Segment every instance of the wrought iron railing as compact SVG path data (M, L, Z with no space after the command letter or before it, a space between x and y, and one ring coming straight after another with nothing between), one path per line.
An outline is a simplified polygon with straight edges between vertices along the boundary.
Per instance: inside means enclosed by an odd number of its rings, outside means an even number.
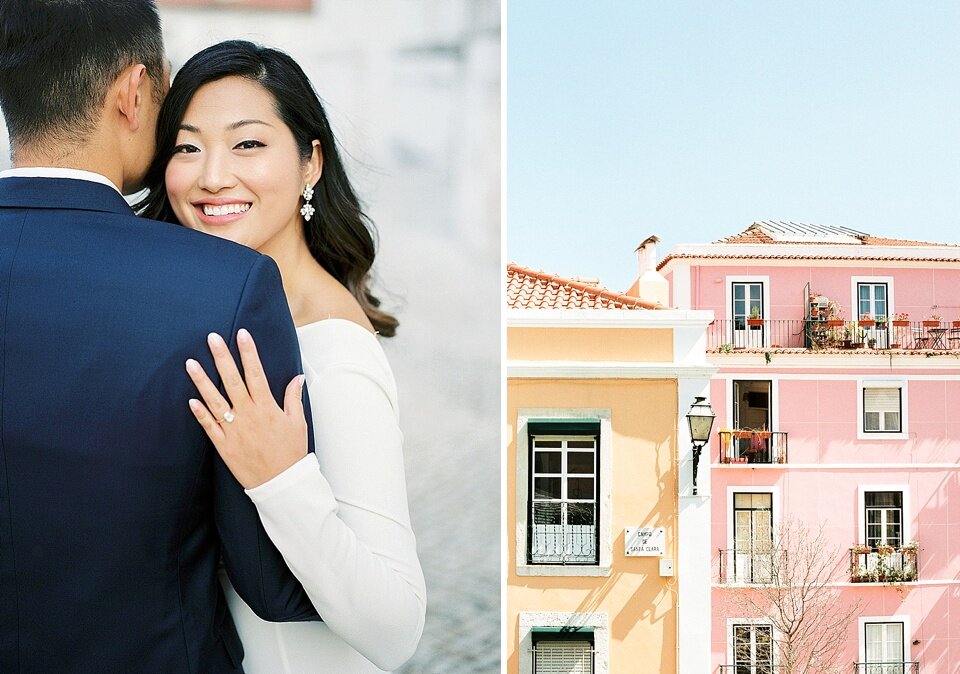
M777 560L777 551L770 548L764 549L746 548L719 549L719 578L721 583L754 584L765 584L773 581L775 572L775 564Z
M756 349L789 348L817 350L824 349L861 349L960 350L960 322L909 321L844 321L809 319L738 319L717 319L707 328L707 350L721 352Z
M911 582L919 579L919 551L917 547L911 547L895 549L882 546L867 551L864 546L851 548L850 553L850 582L865 583Z
M735 664L731 665L720 665L720 674L778 674L782 672L787 672L786 668L777 665L767 664Z
M596 504L591 502L549 501L533 501L530 531L530 562L548 564L593 564L598 562Z
M909 662L868 662L854 663L854 674L920 674L919 662L915 661Z
M788 433L782 432L744 430L719 430L720 450L719 459L721 463L744 464L787 464Z

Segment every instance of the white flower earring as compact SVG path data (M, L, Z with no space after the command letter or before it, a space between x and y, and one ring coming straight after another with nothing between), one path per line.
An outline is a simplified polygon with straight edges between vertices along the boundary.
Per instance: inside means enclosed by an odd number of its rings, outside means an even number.
M305 221L309 221L315 213L315 209L311 203L314 193L313 188L308 184L306 184L302 194L305 204L300 208L300 213L303 217Z

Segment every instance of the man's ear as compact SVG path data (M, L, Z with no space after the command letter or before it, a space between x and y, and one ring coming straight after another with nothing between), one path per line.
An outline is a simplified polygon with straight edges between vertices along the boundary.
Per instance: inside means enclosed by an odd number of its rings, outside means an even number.
M322 174L323 162L323 157L320 146L319 140L312 140L312 153L305 164L304 173L304 183L313 186L319 181Z
M117 111L123 119L131 132L138 130L140 125L139 116L142 108L144 92L142 91L151 86L147 74L146 67L142 64L135 64L125 69L117 79L111 90L111 97L115 102Z

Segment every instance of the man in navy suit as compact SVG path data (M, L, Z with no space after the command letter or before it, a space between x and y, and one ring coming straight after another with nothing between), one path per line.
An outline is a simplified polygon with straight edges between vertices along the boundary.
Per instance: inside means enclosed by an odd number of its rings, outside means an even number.
M243 326L255 336L276 396L300 369L297 341L275 264L249 249L173 225L137 218L120 194L137 191L152 157L158 108L170 82L154 0L2 0L0 7L0 102L9 131L15 168L0 175L0 673L212 673L241 671L242 650L216 579L220 555L239 594L263 618L276 621L317 619L309 601L264 533L254 507L222 463L186 404L196 393L182 366L188 357L198 358L209 374L216 371L205 344L208 333L228 334L236 358L235 332Z

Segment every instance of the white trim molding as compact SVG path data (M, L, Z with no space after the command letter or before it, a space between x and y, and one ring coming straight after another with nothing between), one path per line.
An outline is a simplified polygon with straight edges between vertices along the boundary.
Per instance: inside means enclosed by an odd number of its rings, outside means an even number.
M851 315L850 320L859 320L859 307L858 284L864 283L873 284L885 284L887 287L887 316L891 319L895 315L894 302L894 276L851 276Z
M674 362L615 362L593 361L514 361L507 361L507 377L512 378L593 379L640 379L644 378L661 379L672 379L684 377L710 377L717 372L718 367L704 364L681 364Z
M612 560L612 469L613 447L611 412L610 408L522 408L518 410L516 448L516 497L515 501L516 515L515 529L516 547L516 572L518 576L610 576ZM530 473L529 475L529 442L528 425L530 419L554 419L561 420L584 419L600 419L599 454L599 493L597 505L599 512L599 544L597 565L581 565L531 564L527 562L528 508Z
M908 378L889 378L857 377L857 439L862 440L876 441L893 440L904 440L909 439L908 406ZM864 427L864 388L897 388L900 392L900 432L865 432Z
M734 549L735 545L734 541L735 537L734 495L738 493L749 493L762 494L769 493L771 497L771 520L772 534L774 545L778 540L780 535L782 518L783 514L781 508L781 488L777 485L766 486L754 485L727 485L725 510L726 530L726 537L725 552ZM731 586L749 586L749 583L736 583L733 579L733 564L727 563L725 571L724 583Z
M709 310L654 309L650 310L544 309L506 309L506 327L534 327L539 328L558 327L623 328L641 328L654 329L683 327L705 329L714 320L714 312Z
M533 669L532 646L533 648L532 633L535 628L550 628L565 627L592 628L594 647L594 674L610 674L610 639L608 614L604 612L543 612L521 611L519 615L519 631L518 636L519 674L532 674Z

